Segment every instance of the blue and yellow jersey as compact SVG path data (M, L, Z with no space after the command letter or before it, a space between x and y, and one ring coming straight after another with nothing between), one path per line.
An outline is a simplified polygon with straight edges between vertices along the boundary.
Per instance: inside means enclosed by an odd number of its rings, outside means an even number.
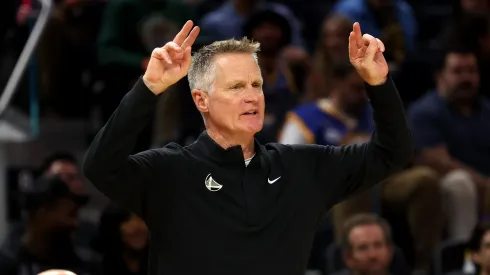
M303 105L298 107L287 114L285 125L294 124L303 137L304 143L326 145L340 145L358 143L362 143L369 140L374 129L374 122L372 116L371 106L367 104L362 116L357 119L349 117L334 107L328 99L323 99L316 102ZM283 135L291 134L291 132L282 132ZM286 140L289 138L283 136L280 140Z

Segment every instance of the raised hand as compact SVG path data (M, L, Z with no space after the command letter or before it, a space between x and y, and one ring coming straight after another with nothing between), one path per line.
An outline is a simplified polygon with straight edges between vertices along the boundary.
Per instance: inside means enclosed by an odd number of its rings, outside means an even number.
M167 88L177 82L187 74L191 61L191 48L197 37L200 30L197 26L193 27L193 22L189 20L171 42L169 42L162 47L154 49L151 55L143 80L147 87L156 95L163 93Z
M388 73L388 65L383 55L385 47L382 41L368 34L362 35L359 23L353 23L353 29L349 37L349 57L351 63L356 69L365 82L371 85L379 85L385 83Z

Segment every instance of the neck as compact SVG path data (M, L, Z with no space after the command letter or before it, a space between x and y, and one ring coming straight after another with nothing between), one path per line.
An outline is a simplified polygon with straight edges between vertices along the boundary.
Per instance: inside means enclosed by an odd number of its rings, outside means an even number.
M30 223L27 227L27 229L23 237L22 241L24 245L30 254L35 256L39 258L46 258L50 251L49 251L51 247L50 242L50 238L47 233L38 226L37 227L34 223Z
M140 256L141 252L129 251L125 251L122 256L125 264L129 271L136 273L140 271L141 265Z
M238 14L239 14L244 17L249 15L251 12L253 8L254 4L252 2L254 1L246 1L238 0L234 0L233 5L234 3L234 7Z
M240 134L234 135L230 135L220 131L210 128L206 129L208 135L219 145L223 148L227 149L231 147L239 145L242 149L245 160L251 157L255 154L254 141L254 136Z
M488 272L484 269L482 268L479 274L480 275L490 275L489 272Z

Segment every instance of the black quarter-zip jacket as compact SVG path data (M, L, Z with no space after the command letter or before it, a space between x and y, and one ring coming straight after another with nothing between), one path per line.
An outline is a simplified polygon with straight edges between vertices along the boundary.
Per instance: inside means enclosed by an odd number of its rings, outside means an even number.
M130 155L139 134L154 114L158 97L151 92L140 79L122 100L118 108L95 138L84 159L83 170L87 178L110 199L141 216L146 222L151 232L149 270L149 275L300 275L304 274L317 224L332 206L357 192L375 185L406 166L412 160L413 149L402 103L392 80L388 78L385 84L378 86L366 85L376 124L372 139L369 143L337 147L314 145L255 144L256 154L247 167L240 146L224 149L215 143L205 132L192 144L185 147L172 143L161 148Z

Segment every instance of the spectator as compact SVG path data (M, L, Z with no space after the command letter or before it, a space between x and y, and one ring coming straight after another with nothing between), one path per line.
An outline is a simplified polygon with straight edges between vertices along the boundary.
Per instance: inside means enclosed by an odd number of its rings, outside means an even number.
M37 274L48 269L66 269L82 275L87 271L83 263L76 254L72 242L72 233L76 230L78 222L78 209L87 202L87 197L76 194L70 191L67 184L60 177L44 177L39 181L23 196L28 215L28 220L25 231L22 236L22 242L6 240L0 249L0 274L4 275L31 274Z
M371 274L375 275L390 274L389 270L394 250L391 235L391 229L388 223L384 220L374 215L368 214L358 214L345 221L341 244L343 249L344 261L348 269L336 275L365 274Z
M368 33L382 40L386 48L384 54L387 60L392 62L390 69L396 68L396 65L401 65L404 61L407 55L415 49L415 42L417 31L417 24L414 13L411 6L404 0L339 0L333 8L332 12L341 14L353 21L359 22L364 33Z
M212 37L211 40L223 40L232 38L239 39L243 37L243 27L249 16L259 9L270 9L284 16L291 25L291 34L292 44L296 46L303 46L303 44L299 22L291 11L284 5L276 3L267 3L266 1L256 0L226 0L218 9L207 14L201 19L200 25L204 34Z
M49 175L47 176L57 175L61 177L64 182L66 182L72 191L78 193L84 193L84 188L81 175L79 170L77 161L75 157L71 154L66 152L56 152L46 158L43 163L41 167L43 175Z
M365 85L361 78L350 64L347 62L342 65L338 65L333 69L334 83L330 96L294 109L289 115L280 139L281 143L298 144L345 145L365 142L369 140L374 129L372 113L365 90ZM381 185L381 201L385 207L401 215L407 215L411 233L415 240L413 244L416 257L415 268L427 268L432 249L441 239L443 225L442 200L436 173L430 169L423 167L414 167L395 175ZM341 236L343 229L342 225L350 216L359 213L374 210L377 202L373 200L373 191L369 190L361 193L348 200L337 205L332 209L333 223L337 239Z
M273 10L262 10L252 15L244 25L244 34L261 44L261 49L258 54L258 58L264 82L262 87L267 103L263 128L256 136L262 143L272 142L276 142L279 131L284 121L285 114L298 102L302 93L302 86L300 77L295 77L292 68L292 64L284 61L280 55L282 50L290 43L292 30L290 25L286 18Z
M469 259L467 259L467 265L471 264L474 269L476 264L476 271L474 270L471 274L485 275L490 273L490 224L486 223L479 223L473 230L470 238L467 244L467 249L469 252ZM460 275L469 274L462 266L461 270L448 273L448 275ZM466 257L465 255L461 255L461 257Z
M449 238L457 240L466 240L470 235L472 228L477 224L477 194L481 194L480 203L489 197L484 195L490 184L490 141L488 137L490 133L490 103L486 100L481 98L478 93L479 81L478 60L472 51L457 45L449 45L453 47L447 49L438 63L436 77L436 90L429 93L413 103L408 112L408 118L411 125L413 139L416 150L416 164L424 165L436 170L443 176L442 184L446 190L453 190L452 194L445 195L448 201L447 205L451 218L449 228Z
M241 39L244 35L244 26L250 16L260 10L272 10L286 18L290 25L291 29L291 38L290 45L283 49L284 58L291 61L299 62L304 61L307 57L305 50L305 44L302 37L300 24L292 11L284 5L261 0L227 0L220 8L204 16L200 23L202 30L202 35L207 36L212 40L223 40L232 38Z
M327 97L330 91L332 72L334 65L340 63L345 63L348 59L348 40L345 38L350 36L349 35L352 28L352 22L344 16L339 14L332 14L325 18L320 35L318 39L316 48L312 62L313 62L313 68L307 80L306 92L309 99L316 100L320 98Z
M104 212L101 218L99 228L99 236L94 243L95 249L101 252L103 258L102 262L101 273L105 275L111 274L124 275L146 275L148 256L148 230L144 222L136 215L114 206L109 206Z
M107 120L112 114L125 94L146 69L148 58L154 48L160 47L173 38L186 21L194 18L193 10L182 2L166 0L111 0L108 4L103 17L99 38L98 55L105 86L101 96L102 106L102 120ZM151 124L141 136L134 152L149 149L151 141Z

